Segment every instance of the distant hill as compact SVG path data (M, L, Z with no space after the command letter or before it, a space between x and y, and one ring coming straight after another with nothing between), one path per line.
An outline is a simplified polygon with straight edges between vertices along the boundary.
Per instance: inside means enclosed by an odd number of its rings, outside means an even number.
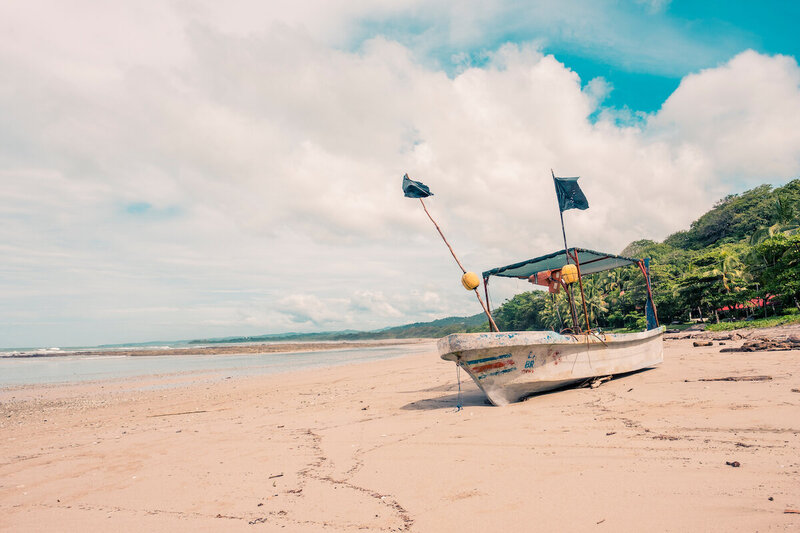
M221 338L192 340L188 344L211 344L255 342L289 342L373 340L378 339L431 338L436 338L455 333L461 333L479 329L486 321L486 316L482 313L467 317L449 317L427 322L421 322L369 331L357 331L351 330L314 333L300 333L268 334L257 336L227 337Z

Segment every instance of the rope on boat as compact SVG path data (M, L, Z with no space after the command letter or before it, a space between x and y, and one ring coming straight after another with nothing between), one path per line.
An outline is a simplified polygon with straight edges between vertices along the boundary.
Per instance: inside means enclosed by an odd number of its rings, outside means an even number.
M455 412L458 412L463 409L461 384L460 375L461 364L459 360L456 362L457 368L457 377L458 387L457 404Z
M590 330L590 334L594 336L596 338L602 343L604 347L608 347L608 346L603 337L601 337L599 333L593 330Z
M592 331L590 329L589 332L585 334L586 340L586 349L587 359L591 370L593 371L593 367L591 362L590 349L590 342L589 335Z
M586 349L587 359L591 370L594 370L591 362L591 358L589 353L590 349L589 334L593 332L590 329L589 332L585 334L586 342ZM570 335L574 340L577 345L580 341L575 333L570 332ZM574 369L578 358L580 354L576 353L575 359L574 359L571 371L574 373ZM603 342L604 346L606 344Z

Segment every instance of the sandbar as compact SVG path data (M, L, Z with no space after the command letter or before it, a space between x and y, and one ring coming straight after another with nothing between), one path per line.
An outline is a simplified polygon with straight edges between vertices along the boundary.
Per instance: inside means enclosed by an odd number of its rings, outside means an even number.
M151 347L123 349L116 348L112 349L97 348L59 352L51 351L28 351L15 354L14 358L41 357L86 356L164 356L197 355L234 355L321 351L390 346L430 342L429 339L413 339L387 339L383 340L296 342L251 343L196 345L181 347Z

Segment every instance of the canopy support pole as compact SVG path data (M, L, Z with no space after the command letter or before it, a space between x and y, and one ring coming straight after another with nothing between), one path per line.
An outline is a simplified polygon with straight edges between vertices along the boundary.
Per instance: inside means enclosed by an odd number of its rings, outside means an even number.
M451 254L464 275L466 271L449 243L445 237L439 226L430 214L422 198L419 198L421 204L426 214L436 228L442 239L447 246ZM488 308L484 303L476 287L474 290L476 296L482 308L488 319L491 331L500 332L494 321Z
M565 290L567 297L569 305L574 329L575 327L575 334L580 333L580 328L578 324L577 315L574 303L574 299L572 293L571 285L564 284Z
M652 293L649 271L649 258L645 258L644 261L639 261L638 265L643 274L647 292L647 296L645 304L645 311L647 327L648 330L654 329L660 326L656 309Z
M580 290L582 301L585 320L586 321L587 333L591 332L591 328L588 317L587 306L586 304L584 290L582 282L582 277L578 258L578 254L576 250L574 251L575 255L574 258L577 271Z

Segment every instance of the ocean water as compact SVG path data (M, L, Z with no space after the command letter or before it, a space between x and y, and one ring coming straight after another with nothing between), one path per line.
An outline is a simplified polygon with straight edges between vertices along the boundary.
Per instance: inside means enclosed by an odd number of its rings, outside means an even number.
M160 375L205 374L211 373L221 377L269 374L318 367L330 367L358 362L373 361L435 351L435 343L430 343L318 351L232 355L196 355L126 356L104 355L99 356L61 355L30 357L0 357L0 388L24 385L80 382Z

